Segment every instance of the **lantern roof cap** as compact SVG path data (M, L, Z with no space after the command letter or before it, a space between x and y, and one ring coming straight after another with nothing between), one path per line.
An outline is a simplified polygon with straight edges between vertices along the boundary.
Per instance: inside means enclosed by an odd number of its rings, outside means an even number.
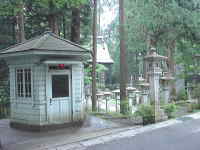
M141 91L137 90L136 89L135 93L141 93Z
M115 93L120 93L120 89L116 89L111 92Z
M134 87L127 87L126 90L131 91L135 91L137 89Z
M149 87L151 85L149 83L145 82L138 84L139 86L144 87Z
M168 59L168 57L160 55L156 52L156 48L151 48L149 52L144 58L144 59L152 61L153 60L164 60Z
M112 92L110 92L106 91L108 92L103 92L104 95L112 95Z
M167 81L172 80L174 80L174 76L173 78L169 72L164 72L164 75L159 79Z

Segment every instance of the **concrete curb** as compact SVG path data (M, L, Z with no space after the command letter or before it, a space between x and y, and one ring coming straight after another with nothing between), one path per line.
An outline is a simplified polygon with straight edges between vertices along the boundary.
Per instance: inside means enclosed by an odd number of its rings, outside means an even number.
M82 141L87 141L97 138L105 137L106 136L119 133L124 132L128 130L132 130L140 127L138 126L134 126L136 127L119 128L111 129L106 129L103 131L98 131L87 135L83 135L79 137L76 137L64 142L65 141L56 144L51 147L52 148L56 149L57 147L61 147L69 145L73 145L77 143L84 142ZM39 149L36 150L39 150L48 149L49 147L50 146L45 146Z
M60 145L56 147L51 147L54 149L60 149L71 150L75 149L84 150L86 147L94 145L101 144L111 141L121 139L121 138L132 137L145 132L151 131L162 128L170 126L176 124L185 122L179 119L181 118L188 117L188 118L195 119L200 119L200 112L196 113L187 115L174 119L169 120L162 122L146 126L138 128L131 127L120 130L113 132L111 130L111 132L104 135L98 135L100 136L86 138L80 141L66 144L64 145Z

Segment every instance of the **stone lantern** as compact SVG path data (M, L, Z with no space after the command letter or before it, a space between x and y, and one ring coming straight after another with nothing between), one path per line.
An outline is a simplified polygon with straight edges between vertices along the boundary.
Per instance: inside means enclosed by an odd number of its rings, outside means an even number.
M149 83L145 82L138 84L139 87L141 91L142 100L142 104L149 104L150 103L149 99L148 95L149 97L149 85L150 87Z
M105 95L101 92L100 92L96 94L97 98L97 109L99 113L101 109L100 101L101 102L103 100L104 96Z
M106 112L108 112L108 102L112 95L112 92L108 92L110 91L106 92L103 93L106 101Z
M191 84L188 84L186 88L187 88L187 93L189 101L190 100L192 100L192 91L194 90L195 86L190 83Z
M165 104L169 103L170 101L170 86L169 85L170 81L174 80L174 78L169 74L171 73L165 72L161 78L160 79L161 83L163 87L163 91L162 91Z
M160 78L162 74L162 70L160 65L161 61L165 60L168 58L164 56L162 56L157 53L155 48L151 48L151 49L145 58L144 58L147 64L147 68L148 80L150 84L150 96L151 100L155 102L155 122L160 120L160 102L159 98L160 98L159 92L160 86L159 84Z
M140 104L140 97L141 91L137 90L135 92L135 103L134 104L136 105Z
M126 88L127 92L129 104L129 107L132 107L133 106L133 102L135 97L135 95L134 91L136 91L136 88L132 87L128 87Z
M116 104L115 102L116 106L115 104L116 110L117 113L118 109L118 102L120 99L120 89L117 89L112 91L114 99L116 100Z

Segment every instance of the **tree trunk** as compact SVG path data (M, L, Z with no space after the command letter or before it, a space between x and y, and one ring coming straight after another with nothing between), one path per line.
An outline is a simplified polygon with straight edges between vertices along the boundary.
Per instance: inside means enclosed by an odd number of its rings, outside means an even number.
M80 8L72 8L72 14L71 29L71 41L76 43L80 44Z
M64 15L63 17L63 33L65 39L66 37L66 20Z
M96 59L97 55L96 57L97 53L97 0L93 0L94 4L93 21L93 48L92 61L93 59L92 64L92 111L96 111L97 109L97 104L96 100L97 102L96 93Z
M120 40L120 112L124 114L128 111L127 104L128 103L127 100L128 100L127 97L126 89L127 81L127 68L126 55L125 38L125 31L124 27L125 22L124 7L124 0L119 0L119 19L120 23L119 24Z
M17 43L19 43L25 41L25 37L24 24L25 23L24 20L24 13L23 15L24 11L23 13L24 8L24 4L22 3L19 4L19 10L21 10L17 13L16 20L17 27L16 28L16 39Z
M58 35L59 33L59 29L57 15L53 14L52 14L47 17L50 30L55 34Z
M173 59L173 57L175 46L175 41L170 42L167 46L167 56L168 58L167 62L169 66L169 70L172 75L174 75L175 71L175 63Z
M173 56L176 45L176 41L174 40L172 41L170 41L167 45L167 58L168 56L167 64L169 69L169 73L173 76L175 77L176 76L175 72L176 74L176 64L175 64ZM175 82L171 82L170 88L171 90L171 97L172 95L174 99L176 96L176 89Z

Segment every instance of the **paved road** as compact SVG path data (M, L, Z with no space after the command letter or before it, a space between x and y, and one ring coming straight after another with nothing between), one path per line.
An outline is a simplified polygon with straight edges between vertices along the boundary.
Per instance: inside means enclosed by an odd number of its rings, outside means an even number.
M200 150L200 119L183 118L181 123L177 123L163 128L161 128L154 130L146 131L137 135L130 137L119 139L102 144L92 146L85 148L88 150Z

